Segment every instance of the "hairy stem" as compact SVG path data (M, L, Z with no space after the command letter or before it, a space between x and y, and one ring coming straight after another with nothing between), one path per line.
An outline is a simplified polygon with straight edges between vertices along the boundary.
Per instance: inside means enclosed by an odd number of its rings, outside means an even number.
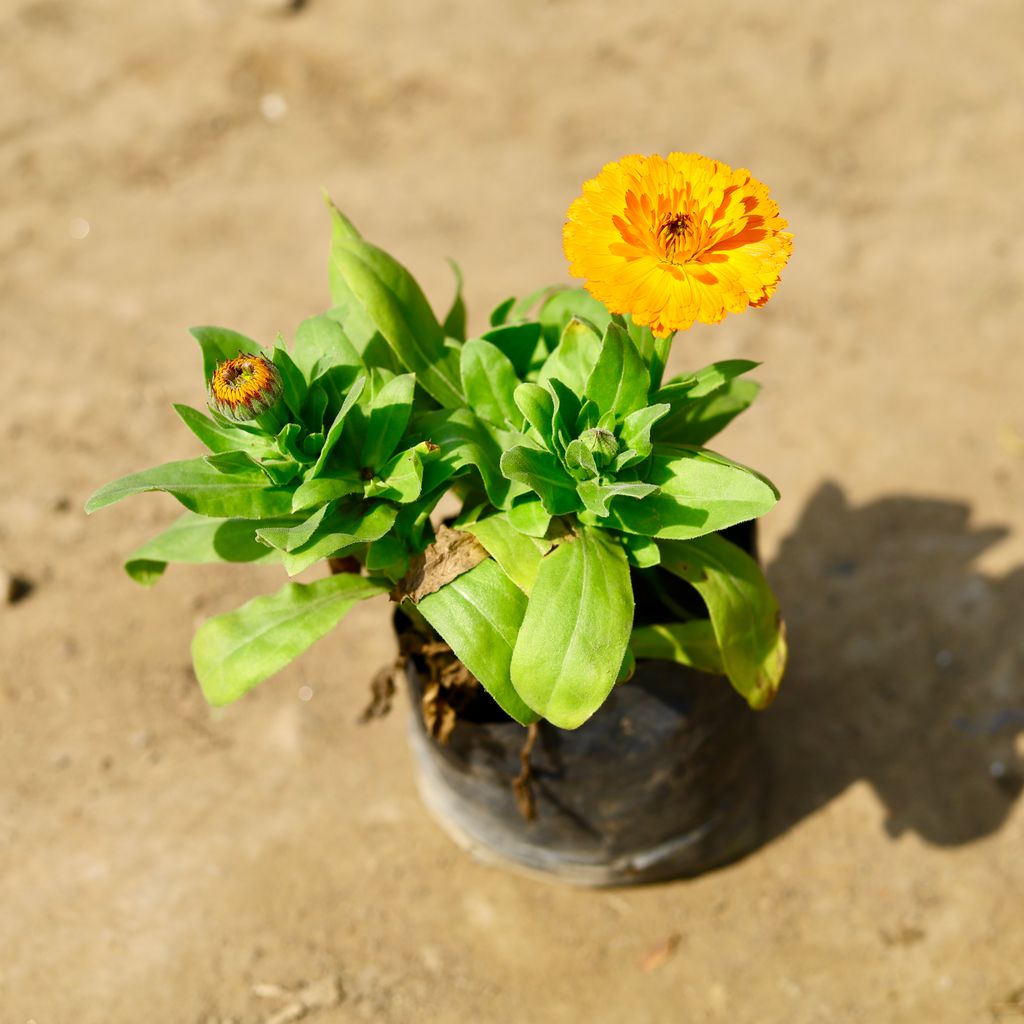
M650 362L651 394L660 388L673 336L673 334L663 338L654 337L653 351Z

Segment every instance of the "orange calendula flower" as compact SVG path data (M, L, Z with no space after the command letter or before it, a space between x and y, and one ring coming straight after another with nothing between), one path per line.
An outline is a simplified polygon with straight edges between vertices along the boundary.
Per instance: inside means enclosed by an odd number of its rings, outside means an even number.
M584 279L587 290L613 313L629 313L636 323L649 326L658 338L689 327L696 321L714 323L749 306L762 306L773 293L792 249L792 237L766 187L749 174L698 154L669 153L668 157L631 155L609 164L583 186L583 193L569 208L562 238L572 274Z
M218 364L209 384L208 397L210 407L222 415L237 422L255 419L273 407L281 396L283 389L282 377L277 367L263 356L244 354Z

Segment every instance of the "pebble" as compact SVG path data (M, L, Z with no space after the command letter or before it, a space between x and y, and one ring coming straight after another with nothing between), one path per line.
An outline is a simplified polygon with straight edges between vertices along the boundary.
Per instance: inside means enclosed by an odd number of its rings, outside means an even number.
M0 605L5 604L12 605L20 601L28 595L32 588L31 582L12 573L0 566Z
M287 113L288 107L287 102L281 94L273 92L268 93L261 97L260 104L261 113L267 122L276 122L282 119Z

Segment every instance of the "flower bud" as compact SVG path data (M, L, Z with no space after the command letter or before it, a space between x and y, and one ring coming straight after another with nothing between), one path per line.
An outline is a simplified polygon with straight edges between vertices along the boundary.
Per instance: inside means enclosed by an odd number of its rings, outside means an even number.
M208 386L208 401L210 408L236 423L255 419L275 406L283 392L283 383L279 369L269 360L260 355L243 354L218 364Z
M580 440L584 445L594 456L595 461L601 469L610 462L619 451L619 444L612 432L600 427L585 430L580 436Z

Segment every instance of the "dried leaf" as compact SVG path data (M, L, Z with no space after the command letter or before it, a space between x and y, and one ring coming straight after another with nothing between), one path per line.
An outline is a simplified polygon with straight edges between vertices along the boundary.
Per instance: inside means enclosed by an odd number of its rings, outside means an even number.
M675 952L678 947L681 938L678 933L673 933L660 943L654 947L646 954L641 963L642 969L647 972L651 972L661 967Z
M439 590L448 583L473 568L488 557L486 549L470 534L450 529L442 524L437 528L436 539L422 554L413 559L408 572L392 591L392 598L399 602L407 599L415 603L424 597Z
M393 701L396 691L395 676L404 670L406 658L400 656L393 665L386 666L378 671L371 683L371 699L358 718L358 724L366 724L372 720L385 717L391 710Z
M358 559L354 556L332 557L328 559L329 568L332 574L351 573L360 574L362 566Z
M441 744L445 744L449 738L457 721L455 711L444 698L440 684L435 681L431 681L424 688L421 704L422 715L427 732Z

